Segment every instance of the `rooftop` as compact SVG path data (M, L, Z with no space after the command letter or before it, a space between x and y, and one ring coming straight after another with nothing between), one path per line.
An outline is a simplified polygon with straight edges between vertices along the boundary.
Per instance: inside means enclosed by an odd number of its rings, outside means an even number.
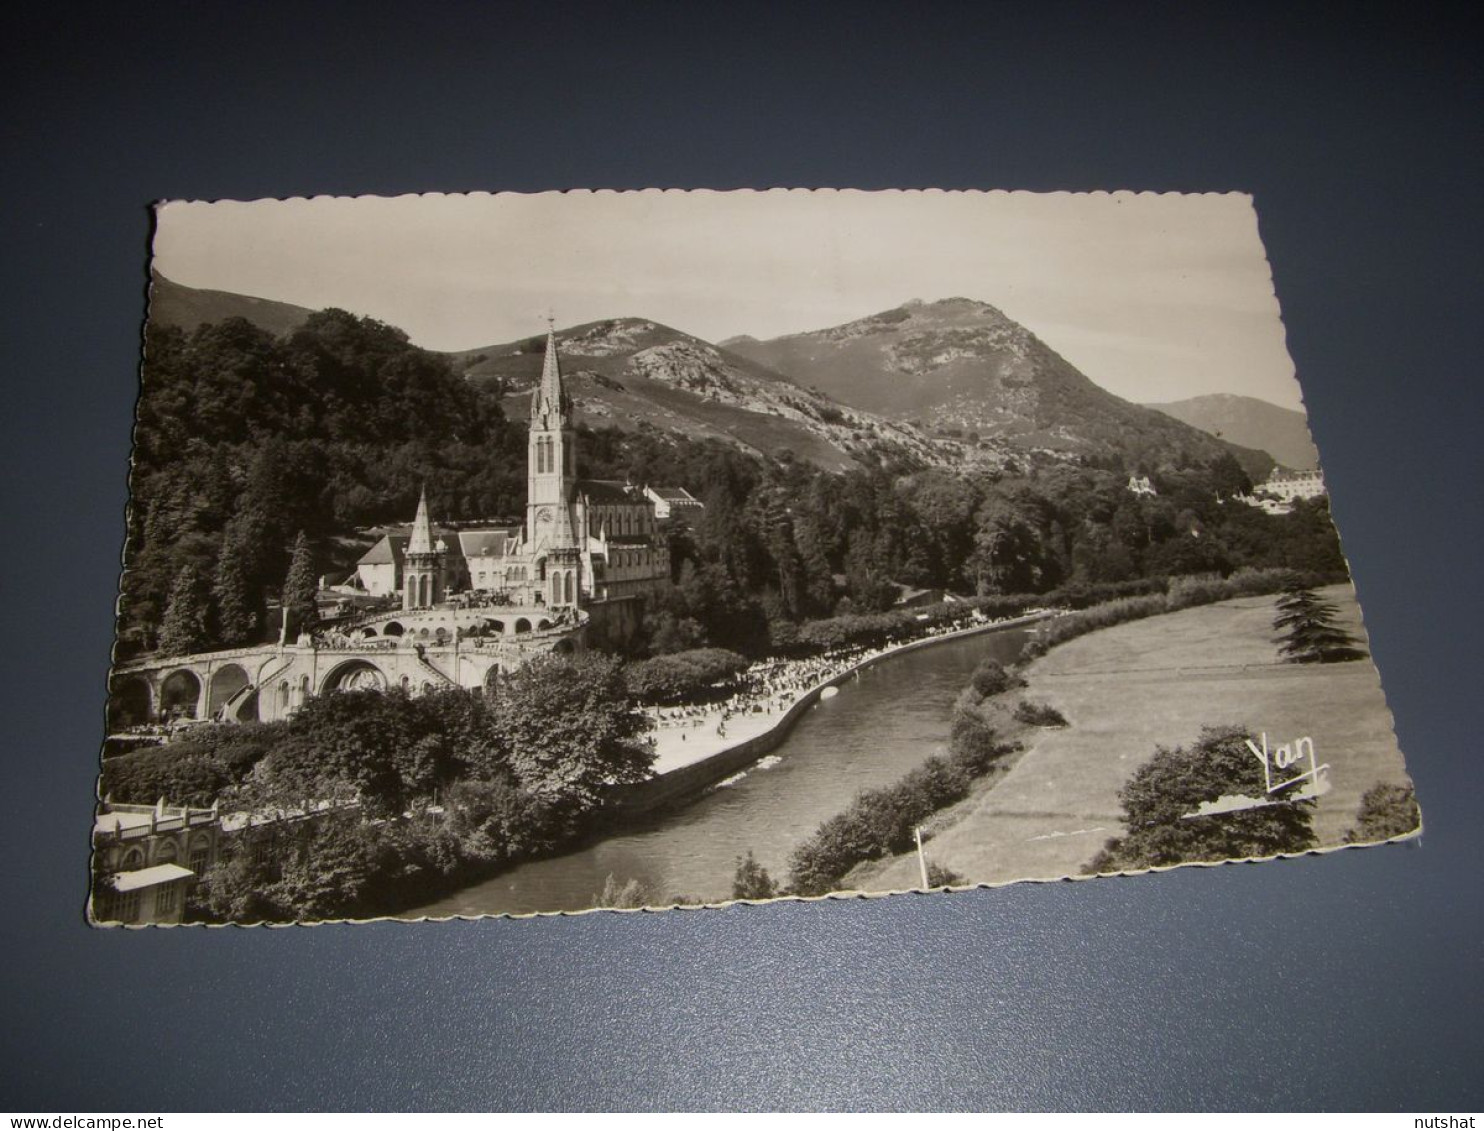
M115 891L126 892L171 882L177 880L194 878L196 874L189 869L177 864L167 863L138 870L114 874L108 879L108 883Z
M578 479L575 484L577 494L587 496L590 502L597 504L614 504L631 503L643 500L643 492L632 484L619 480Z
M699 501L684 488L672 487L649 487L650 493L668 502L685 504L690 503L699 505Z

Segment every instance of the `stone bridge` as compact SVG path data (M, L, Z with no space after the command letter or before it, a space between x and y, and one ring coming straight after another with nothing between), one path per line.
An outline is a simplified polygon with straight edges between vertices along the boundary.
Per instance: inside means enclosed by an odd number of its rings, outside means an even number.
M308 698L336 690L401 687L414 694L446 687L490 687L501 674L515 670L535 655L551 651L570 652L582 647L583 626L556 625L544 617L508 615L493 634L466 636L467 625L441 627L435 609L416 617L382 617L326 639L302 637L294 644L274 644L174 657L150 657L115 665L110 675L109 729L189 718L239 721L285 719ZM391 625L391 636L374 631Z

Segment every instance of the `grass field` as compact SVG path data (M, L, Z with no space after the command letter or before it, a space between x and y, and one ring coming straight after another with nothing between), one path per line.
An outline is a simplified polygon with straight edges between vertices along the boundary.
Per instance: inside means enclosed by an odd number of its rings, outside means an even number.
M1105 629L1057 647L1027 668L1024 697L1056 706L1071 723L1066 729L1032 731L1024 754L1002 778L940 818L926 855L973 883L1058 878L1078 873L1108 838L1122 834L1118 789L1161 746L1191 743L1204 726L1234 724L1268 735L1271 744L1312 736L1320 762L1329 762L1331 791L1319 800L1314 825L1321 846L1338 845L1354 822L1362 793L1379 782L1408 783L1377 673L1369 659L1334 665L1281 664L1271 628L1275 597L1242 598ZM865 890L899 890L920 886L915 855L877 863L851 876L851 886ZM1322 591L1340 609L1342 626L1363 640L1358 607L1349 585Z

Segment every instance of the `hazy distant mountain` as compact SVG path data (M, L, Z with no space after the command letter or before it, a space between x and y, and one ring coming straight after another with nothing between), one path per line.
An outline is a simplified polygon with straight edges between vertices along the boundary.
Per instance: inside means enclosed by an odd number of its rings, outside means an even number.
M1212 394L1169 403L1145 405L1211 434L1244 446L1265 451L1282 465L1297 470L1307 470L1318 467L1318 452L1310 436L1305 414L1277 406L1256 398L1227 394Z
M858 408L933 429L952 429L1002 439L1021 449L1100 455L1118 452L1153 467L1182 454L1205 459L1231 450L1251 476L1265 475L1272 462L1265 454L1218 440L1171 417L1126 401L1100 388L1031 332L988 304L960 297L928 303L916 301L841 326L764 341L739 336L721 344L730 350Z
M189 332L204 323L219 322L231 317L242 317L276 335L287 333L301 326L313 311L295 305L228 292L193 288L175 283L157 272L152 272L149 306L149 320L156 325L177 326Z
M998 462L995 449L974 449L952 440L930 440L918 430L839 403L816 390L806 389L754 362L662 324L637 318L619 318L559 330L557 336L564 373L580 419L623 428L649 426L693 437L721 437L750 450L773 454L786 447L799 457L832 469L850 466L864 456L901 456L918 462L955 465L970 459ZM450 355L473 381L500 383L509 415L522 418L528 411L528 393L540 376L545 351L545 335Z

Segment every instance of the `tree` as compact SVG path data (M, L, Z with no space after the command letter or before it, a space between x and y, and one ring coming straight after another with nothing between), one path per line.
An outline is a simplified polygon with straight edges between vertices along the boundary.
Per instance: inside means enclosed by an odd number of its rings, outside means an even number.
M883 564L879 546L867 528L857 528L848 533L845 570L850 595L856 607L868 611L881 611L891 608L900 592L891 581Z
M208 807L227 790L240 784L283 739L288 727L283 723L247 723L239 725L197 728L166 745L147 747L103 760L100 793L120 802L152 804L163 795L172 803Z
M384 855L376 827L364 823L354 810L341 810L299 823L266 824L241 834L208 871L197 897L208 916L232 922L286 921L299 922L350 917L367 910L369 888L378 875L378 857Z
M385 691L368 689L337 692L308 699L295 713L284 739L267 759L264 772L253 782L261 789L260 805L292 808L302 802L354 795L368 815L392 817L400 816L416 798L425 798L454 778L458 766L446 728L432 711L400 689Z
M998 491L988 496L976 511L973 547L963 566L964 576L973 583L977 594L1041 591L1054 572L1042 535L1041 523L1046 502L1028 488L1011 491Z
M208 608L200 578L193 566L185 565L177 574L161 626L158 645L159 651L167 655L182 655L202 651L208 646L207 616Z
M1281 634L1274 640L1281 645L1279 651L1290 663L1333 663L1363 658L1367 654L1355 646L1358 640L1333 624L1339 610L1296 579L1286 585L1278 602L1273 628Z
M260 588L256 582L254 566L260 552L252 540L255 532L251 521L245 516L239 516L228 524L213 581L212 594L215 603L217 635L222 644L230 646L249 644L255 641L259 624Z
M1373 843L1412 833L1420 827L1421 815L1413 788L1408 785L1379 783L1366 791L1361 800L1356 826L1346 832L1345 843Z
M382 831L367 823L354 810L327 813L306 824L304 830L280 831L274 860L278 877L264 888L263 894L285 920L301 922L350 917L366 909L366 900L377 877ZM298 843L285 844L292 835Z
M929 889L964 886L966 882L962 875L934 861L929 860L927 869L928 875L928 885Z
M642 736L646 721L631 709L620 660L592 653L574 657L549 654L537 657L508 676L491 707L491 726L522 789L573 819L597 807L607 786L644 781L655 757L652 745Z
M1227 498L1250 494L1253 485L1251 480L1241 465L1229 451L1219 456L1208 464L1209 479L1218 497Z
M748 599L725 568L718 563L711 563L697 569L688 562L682 568L668 611L674 614L673 631L663 634L667 642L688 644L707 643L724 646L748 653L758 653L767 647L767 622L758 604ZM692 628L700 626L703 639L695 639Z
M668 703L705 696L713 685L731 679L746 668L748 662L741 655L727 650L706 648L663 655L628 665L625 674L626 685L633 696L642 701L654 703Z
M1158 748L1154 757L1140 768L1119 792L1127 834L1110 842L1083 870L1089 873L1133 870L1187 863L1247 859L1302 852L1314 848L1313 801L1280 802L1259 807L1201 816L1194 816L1202 804L1231 796L1265 798L1266 782L1261 763L1247 746L1248 732L1240 727L1205 728L1198 741L1188 747Z
M598 908L632 910L656 905L659 901L653 895L648 887L637 879L631 878L625 883L620 883L612 873L606 876L603 889L593 895L593 906Z
M740 900L764 900L776 898L780 894L778 885L771 877L765 868L756 861L750 849L745 856L738 859L732 887L732 898Z
M496 863L521 858L551 848L561 835L549 806L517 786L513 774L506 773L489 780L461 780L452 785L445 796L446 825L466 859L485 863Z
M295 631L309 631L318 622L315 599L318 589L312 554L306 534L301 530L296 539L288 572L284 584L281 597L283 614L289 634Z
M973 549L974 515L980 499L971 483L946 471L928 471L915 476L903 485L902 492L915 515L919 535L916 539L926 550L926 569L920 580L927 584L954 586L958 581L962 565Z

